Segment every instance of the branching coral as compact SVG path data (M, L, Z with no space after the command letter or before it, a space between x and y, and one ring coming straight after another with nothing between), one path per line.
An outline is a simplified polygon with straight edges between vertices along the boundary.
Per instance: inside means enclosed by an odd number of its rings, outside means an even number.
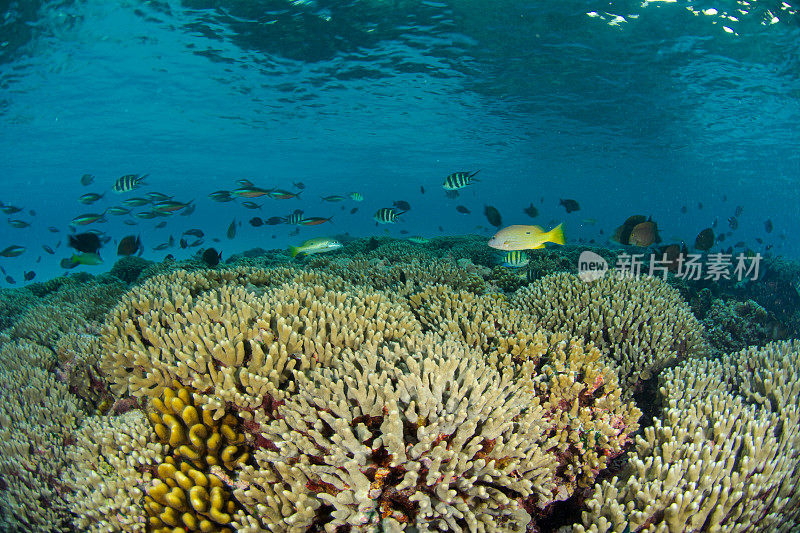
M55 358L50 350L24 340L13 342L6 337L0 337L0 530L40 532L64 530L69 522L69 511L64 496L63 476L67 463L65 447L74 437L74 432L81 418L76 399L68 393L66 386L56 380L54 375L45 369L54 363Z
M583 525L576 525L575 531L695 531L791 531L799 525L797 486L800 454L800 417L795 406L777 413L745 402L743 398L730 391L721 362L700 359L687 362L677 368L668 370L662 378L662 392L666 406L662 416L637 439L636 449L623 476L597 485L594 497L587 502L589 510L583 514Z
M239 283L227 283L183 273L191 282L185 283L165 277L157 277L132 294L110 317L103 330L104 358L100 364L112 381L115 393L155 396L176 380L203 393L202 400L220 418L226 404L235 405L245 416L268 398L280 401L292 387L289 379L292 368L308 369L327 362L344 347L357 348L367 340L389 341L401 339L420 327L406 306L391 303L384 293L354 289L347 293L327 290L321 286L296 283L261 289L248 290ZM260 271L251 271L250 278L261 276Z
M580 337L592 342L613 359L620 369L620 376L627 396L642 381L650 378L670 362L690 355L703 353L706 348L702 336L702 327L677 292L659 279L650 277L634 278L609 276L593 282L585 282L572 274L558 274L548 276L517 292L512 305L528 312L539 326L549 331Z
M269 444L259 449L255 456L260 468L275 468L288 486L303 486L322 502L316 517L329 532L340 526L363 528L378 525L397 528L404 524L423 530L475 530L480 525L488 530L523 531L530 518L519 503L529 497L543 504L551 498L554 461L549 452L555 441L546 438L547 429L542 408L508 372L499 372L478 354L454 342L437 343L430 337L408 352L402 349L377 351L374 346L344 354L340 367L322 368L308 375L297 373L298 391L280 410L282 417L273 421L263 432ZM289 517L285 523L297 525L297 517Z
M552 422L552 433L557 442L559 499L571 496L573 489L590 487L599 473L606 468L610 460L621 454L639 427L637 422L642 413L633 403L623 401L616 374L613 369L606 365L599 350L593 346L584 346L581 340L554 342L541 360L544 364L539 369L534 361L523 363L519 379L533 390L545 410L545 418ZM544 335L540 333L535 336L541 345L545 344Z
M139 502L152 479L152 470L162 459L163 446L155 441L155 435L142 412L135 409L119 417L93 417L88 419L78 432L76 443L67 451L72 465L65 484L71 489L67 498L75 517L72 522L76 530L97 533L109 533L117 531L143 532L147 530L147 516Z

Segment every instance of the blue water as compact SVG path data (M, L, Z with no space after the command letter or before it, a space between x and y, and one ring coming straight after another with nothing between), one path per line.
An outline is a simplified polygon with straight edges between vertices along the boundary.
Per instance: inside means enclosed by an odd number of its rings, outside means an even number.
M337 234L394 236L493 233L482 213L484 204L496 205L507 223L565 224L568 240L604 241L627 216L641 213L657 219L665 241L684 240L691 244L699 231L715 222L723 232L737 205L743 206L738 229L715 250L743 241L755 251L794 258L800 256L797 231L800 167L800 21L794 2L495 2L127 1L5 2L0 37L0 201L26 209L9 217L33 223L29 229L0 225L0 248L20 244L28 250L18 258L0 258L0 264L19 283L25 270L35 269L38 281L61 274L69 221L80 213L97 212L139 192L159 191L196 204L194 215L170 217L165 229L153 229L159 219L125 227L119 217L84 229L101 229L114 241L128 234L141 234L146 258L187 257L197 249L152 251L152 247L189 228L202 228L224 256L254 247L281 248L309 237ZM300 200L257 199L261 211L210 201L209 192L234 188L242 177L262 186L290 189L297 180L306 185ZM299 208L308 216L334 216L333 224L302 228L298 236L289 236L292 226L250 227L249 217L283 216ZM450 172L479 169L481 181L451 201L440 186ZM397 225L376 227L371 215L396 200L407 200L413 207ZM149 173L148 186L125 196L109 192L115 179L127 173ZM322 203L319 196L363 192L364 202ZM116 247L111 243L101 252L106 264L77 270L102 271L114 264ZM76 197L87 192L107 193L94 207L79 204ZM578 200L582 210L567 215L558 204L560 197ZM224 232L234 218L242 224L235 239L227 239ZM521 212L532 201L541 213L534 221ZM97 176L89 188L79 183L85 172ZM57 246L56 256L41 252L41 244ZM456 213L457 204L471 209L470 216ZM766 234L764 220L771 219L776 230Z

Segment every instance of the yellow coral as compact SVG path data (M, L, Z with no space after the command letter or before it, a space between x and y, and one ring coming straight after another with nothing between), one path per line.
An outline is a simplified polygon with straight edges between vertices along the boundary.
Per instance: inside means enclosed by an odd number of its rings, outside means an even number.
M150 516L149 524L153 531L168 533L178 526L189 531L233 531L228 527L237 508L231 496L230 490L219 476L212 473L213 468L222 468L221 475L228 480L226 472L232 472L247 461L249 454L242 434L237 431L238 419L230 413L215 421L211 411L196 405L193 393L176 382L174 388L164 388L162 398L151 398L148 417L159 440L168 447L170 453L156 469L157 478L147 491L145 507Z

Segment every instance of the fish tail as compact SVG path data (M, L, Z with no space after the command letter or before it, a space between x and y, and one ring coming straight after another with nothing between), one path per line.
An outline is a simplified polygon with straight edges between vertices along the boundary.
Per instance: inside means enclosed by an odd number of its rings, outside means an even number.
M299 247L293 246L289 246L289 250L291 254L291 257L294 258L300 253Z
M561 245L565 245L565 239L563 229L563 223L558 225L546 234L546 241Z
M476 179L475 180L474 176L479 173L482 169L480 169L470 174L469 177L471 179L474 181L480 181Z

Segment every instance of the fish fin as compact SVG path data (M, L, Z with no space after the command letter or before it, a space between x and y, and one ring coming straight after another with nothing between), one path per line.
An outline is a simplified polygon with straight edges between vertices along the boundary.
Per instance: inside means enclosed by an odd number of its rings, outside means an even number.
M479 173L482 169L480 169L476 171L472 173L471 173L469 177L475 181L480 181L475 179L474 180L474 176Z
M565 245L565 239L563 229L563 224L560 224L548 232L545 236L547 241L557 244L561 245Z
M298 255L299 251L299 247L291 246L289 246L289 250L291 254L291 257L294 258Z

